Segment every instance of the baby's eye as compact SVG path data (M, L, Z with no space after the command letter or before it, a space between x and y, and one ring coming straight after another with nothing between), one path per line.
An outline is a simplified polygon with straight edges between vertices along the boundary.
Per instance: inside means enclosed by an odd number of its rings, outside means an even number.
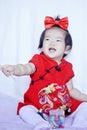
M47 38L44 40L48 41L51 39Z
M56 42L62 42L62 40L58 39L57 38Z
M55 41L60 42L60 40L58 39Z

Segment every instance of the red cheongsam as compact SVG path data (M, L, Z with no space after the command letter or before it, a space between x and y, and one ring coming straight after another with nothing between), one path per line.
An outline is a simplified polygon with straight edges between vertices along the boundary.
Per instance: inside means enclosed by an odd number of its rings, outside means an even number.
M28 62L33 62L36 67L36 72L34 74L30 75L31 79L31 81L28 90L25 92L24 97L24 102L19 102L18 106L18 110L17 113L19 113L19 109L24 106L27 105L33 105L39 110L41 108L43 108L45 113L46 110L53 109L51 108L55 109L64 104L68 107L72 108L71 109L71 112L75 111L77 107L78 107L81 102L70 97L66 84L74 75L74 73L72 69L72 64L67 61L64 59L62 59L61 64L57 65L59 64L55 61L51 59L50 59L42 53L41 53L33 56L31 60ZM62 87L65 90L63 91L62 91ZM61 97L60 92L62 92L62 95Z

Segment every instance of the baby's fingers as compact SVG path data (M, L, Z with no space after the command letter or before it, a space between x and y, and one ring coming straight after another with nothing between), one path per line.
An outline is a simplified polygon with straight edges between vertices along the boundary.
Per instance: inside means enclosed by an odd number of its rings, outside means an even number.
M2 71L6 76L10 76L11 74L8 70L4 69L2 69Z
M3 65L5 66L0 66L0 70L7 76L10 76L11 75L11 71L9 69L7 65Z

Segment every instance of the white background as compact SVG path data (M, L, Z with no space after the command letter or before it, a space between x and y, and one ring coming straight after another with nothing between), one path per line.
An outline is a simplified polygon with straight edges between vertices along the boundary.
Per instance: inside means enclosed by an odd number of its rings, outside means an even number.
M69 20L69 30L72 36L73 42L73 47L71 52L66 59L73 63L73 67L75 74L75 76L73 80L74 84L74 87L78 88L80 90L85 93L87 93L87 63L87 1L85 0L0 0L0 65L8 64L12 64L25 63L34 55L32 54L38 53L38 51L39 39L41 34L44 29L44 17L48 15L55 17L58 15L62 18L63 17L68 16ZM28 85L30 81L29 76L15 77L6 77L1 71L0 73L0 92L8 95L17 97L18 98L22 98L24 93L28 87Z

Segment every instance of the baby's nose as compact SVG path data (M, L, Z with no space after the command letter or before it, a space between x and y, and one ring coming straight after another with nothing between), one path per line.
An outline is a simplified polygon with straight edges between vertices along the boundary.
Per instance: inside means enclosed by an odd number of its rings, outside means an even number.
M51 45L55 45L55 41L52 40L50 43Z

